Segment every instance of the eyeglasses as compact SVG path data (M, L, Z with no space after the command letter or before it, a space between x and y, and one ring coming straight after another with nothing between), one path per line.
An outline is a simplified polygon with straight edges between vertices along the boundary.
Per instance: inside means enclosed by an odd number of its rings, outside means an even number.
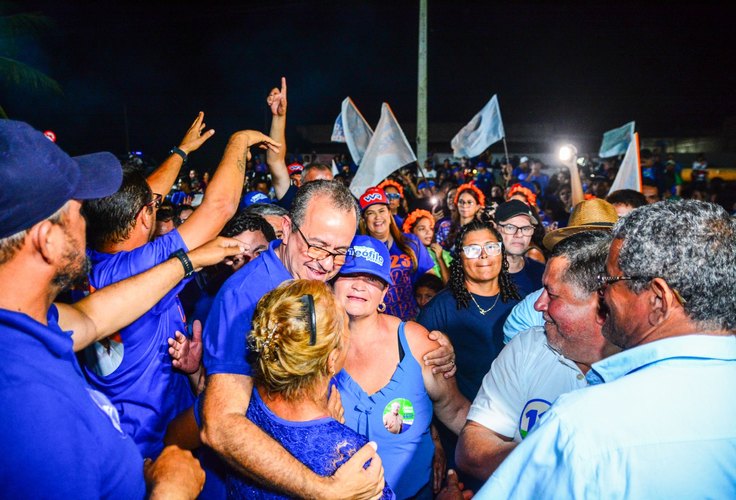
M520 232L524 236L530 236L534 233L535 227L530 225L521 227L511 224L498 224L502 232L508 235L514 235Z
M470 259L478 259L481 255L484 250L487 256L495 256L500 254L502 249L502 242L489 242L483 245L477 244L468 245L462 247L463 252L466 257Z
M153 199L147 203L146 204L145 206L151 207L155 207L155 209L159 209L161 205L163 197L161 194L157 193L153 193Z
M654 278L651 277L643 276L610 276L602 273L597 275L597 280L600 289L604 288L609 285L613 284L619 281L648 281Z
M307 246L307 255L314 260L323 260L331 256L333 259L335 265L340 266L344 265L351 257L348 253L340 253L332 252L321 247L310 244L305 236L298 227L297 224L292 222L294 227L301 237Z
M473 200L458 200L457 205L460 206L470 206L478 204Z
M638 280L643 281L650 281L655 278L651 276L610 276L602 273L597 275L597 279L600 291L602 292L606 287L619 281L634 281ZM684 306L686 301L677 290L668 285L672 291L679 303Z
M390 200L397 200L401 198L400 194L396 193L386 193L386 197Z

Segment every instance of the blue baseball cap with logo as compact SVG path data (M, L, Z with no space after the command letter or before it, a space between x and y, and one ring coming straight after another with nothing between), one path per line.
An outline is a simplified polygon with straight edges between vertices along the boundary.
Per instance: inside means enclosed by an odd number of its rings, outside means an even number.
M391 258L388 249L385 244L372 237L364 235L357 235L354 238L348 251L350 257L340 270L339 275L346 275L363 273L378 277L388 284L393 285L394 283L391 277Z
M252 191L245 194L242 199L239 206L240 208L244 208L257 203L265 203L269 204L273 203L270 197L263 193L259 191Z
M103 152L74 157L70 157L41 132L23 122L1 119L0 124L0 239L29 228L54 214L70 200L84 200L101 198L115 193L122 183L122 169L119 160L111 153Z

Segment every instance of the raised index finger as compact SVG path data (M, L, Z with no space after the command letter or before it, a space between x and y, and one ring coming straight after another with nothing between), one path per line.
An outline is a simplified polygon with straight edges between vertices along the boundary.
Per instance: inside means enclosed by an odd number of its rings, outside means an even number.
M287 89L286 78L282 76L281 81L281 93L285 98L287 94Z

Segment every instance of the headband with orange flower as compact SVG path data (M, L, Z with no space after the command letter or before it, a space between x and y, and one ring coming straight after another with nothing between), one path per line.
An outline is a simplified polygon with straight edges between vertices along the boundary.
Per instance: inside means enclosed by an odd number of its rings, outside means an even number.
M404 189L402 185L396 181L395 181L391 179L387 179L382 182L375 187L377 187L385 190L385 187L390 186L396 188L403 199L404 195Z
M458 187L454 200L455 205L457 205L459 198L460 194L465 191L471 191L475 196L477 200L479 205L485 206L485 196L482 191L478 188L471 182L462 185Z
M409 214L405 220L402 228L404 233L411 233L414 225L422 218L428 218L430 222L431 229L434 229L435 222L433 217L429 211L421 209L416 209Z
M524 195L527 200L528 204L536 206L537 195L529 189L520 184L514 184L510 189L507 196L507 200L511 199L511 195L512 196L517 193Z

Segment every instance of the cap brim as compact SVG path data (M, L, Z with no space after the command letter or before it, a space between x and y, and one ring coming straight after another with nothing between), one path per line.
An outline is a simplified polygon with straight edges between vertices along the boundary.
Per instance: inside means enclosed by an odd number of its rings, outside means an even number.
M587 225L567 227L555 230L545 235L543 239L543 244L547 250L551 251L557 243L575 234L582 232L596 230L602 230L611 231L613 224L597 224L595 225Z
M120 188L122 181L122 167L118 159L112 154L108 152L100 152L71 158L78 164L80 171L80 179L72 195L73 199L83 200L100 198L108 196L114 193Z

